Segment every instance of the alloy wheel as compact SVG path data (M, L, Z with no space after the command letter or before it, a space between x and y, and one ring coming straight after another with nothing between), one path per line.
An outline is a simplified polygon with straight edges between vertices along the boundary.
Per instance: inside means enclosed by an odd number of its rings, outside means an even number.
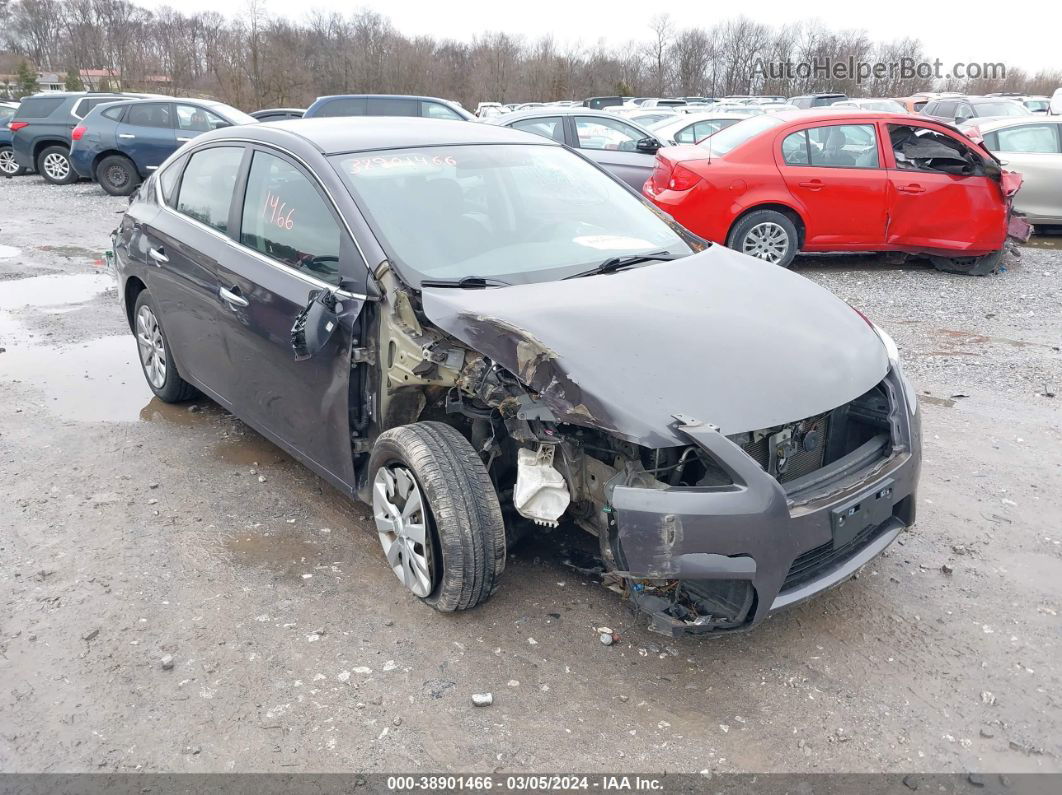
M0 173L10 175L14 175L18 173L20 169L19 163L15 160L13 153L10 149L5 149L0 152Z
M152 386L158 389L162 389L166 380L167 366L167 353L159 324L151 308L145 305L140 307L137 316L137 336L140 358L145 375Z
M742 252L772 263L778 263L784 258L789 245L788 235L783 227L774 222L766 221L752 227L745 236L742 245Z
M400 464L392 464L378 469L373 486L373 512L379 536L387 562L401 582L417 597L427 597L432 591L433 574L425 499L411 471Z
M45 156L43 166L47 175L53 179L58 180L63 180L67 178L70 172L70 165L68 160L64 155L54 152Z

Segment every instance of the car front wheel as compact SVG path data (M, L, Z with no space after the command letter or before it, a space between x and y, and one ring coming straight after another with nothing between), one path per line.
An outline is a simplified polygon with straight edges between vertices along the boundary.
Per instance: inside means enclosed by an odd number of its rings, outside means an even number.
M137 297L134 309L134 331L138 346L139 357L148 386L159 399L167 403L175 403L189 400L198 395L198 391L181 377L171 356L169 346L155 307L147 290L142 290Z
M380 435L373 449L368 470L372 486L372 509L385 560L405 587L436 610L446 612L468 609L486 600L494 590L505 565L506 548L504 523L496 491L482 461L470 443L452 427L438 422L420 422L393 428Z
M934 267L943 272L966 275L979 276L985 276L997 272L1002 265L1004 252L1000 251L977 257L949 257L931 256L930 260Z
M789 267L796 255L799 243L798 232L793 222L784 214L771 210L759 210L750 213L739 221L731 231L727 244L729 248L783 267Z
M48 182L52 184L70 184L77 181L78 177L70 162L68 148L56 145L47 147L40 152L37 159L37 172Z
M0 175L7 176L21 176L29 171L19 164L15 158L11 145L0 146Z
M101 187L109 194L115 196L129 196L142 181L134 165L128 158L118 155L111 155L101 160L96 169L96 178Z

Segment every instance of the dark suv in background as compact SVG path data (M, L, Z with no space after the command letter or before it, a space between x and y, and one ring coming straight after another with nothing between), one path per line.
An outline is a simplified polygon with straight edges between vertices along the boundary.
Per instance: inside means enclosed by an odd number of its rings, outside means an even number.
M997 118L1013 116L1032 116L1032 112L1019 102L1008 98L998 97L960 96L930 100L921 110L921 114L950 124L961 124L975 118Z
M422 117L449 120L475 120L474 116L459 105L439 98L402 95L381 95L363 94L361 95L339 95L319 97L305 112L302 118L364 116L381 116Z
M12 151L18 164L24 168L36 170L47 181L53 184L68 184L79 179L70 162L71 134L75 126L97 105L127 98L143 98L151 95L122 93L51 92L24 98L9 125L12 136Z
M822 107L831 105L837 102L844 101L848 99L847 95L838 93L821 93L792 97L787 101L798 108L805 109Z
M11 148L11 140L12 134L7 124L14 116L18 108L18 102L0 101L0 176L10 177L25 173L25 169L15 161Z

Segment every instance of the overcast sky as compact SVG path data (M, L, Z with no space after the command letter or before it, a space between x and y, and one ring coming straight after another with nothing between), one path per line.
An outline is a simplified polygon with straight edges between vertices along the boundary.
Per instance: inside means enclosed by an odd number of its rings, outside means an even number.
M422 0L397 0L358 2L339 0L304 0L298 4L268 0L270 14L298 19L311 9L335 10L347 14L358 8L372 8L389 17L397 29L408 35L425 34L468 41L478 32L499 30L532 38L549 33L559 43L595 44L600 38L613 45L649 37L648 20L665 10L678 27L710 26L716 21L742 12L755 20L780 25L814 17L833 29L864 29L877 41L910 36L920 38L929 59L940 58L948 69L953 62L1002 62L1009 68L1062 69L1059 41L1059 5L1057 0L1021 0L1004 13L994 13L983 4L922 0L918 2L881 2L877 0L820 0L808 4L794 0L757 0L743 4L709 4L705 2L654 3L643 0L611 0L591 3L566 0L452 0L445 2ZM175 6L184 11L214 10L236 17L247 5L245 0L132 0L148 7Z

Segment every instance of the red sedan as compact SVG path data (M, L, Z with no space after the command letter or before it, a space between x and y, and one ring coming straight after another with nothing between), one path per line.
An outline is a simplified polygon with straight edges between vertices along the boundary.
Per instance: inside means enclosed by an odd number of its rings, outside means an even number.
M799 111L755 116L714 134L697 145L660 149L654 172L642 189L645 195L689 230L708 239L787 268L798 251L894 251L927 255L940 270L981 275L997 270L1007 236L1026 239L1031 228L1019 217L1011 217L1011 198L1021 184L1021 175L1004 171L992 155L949 125L909 115L877 112Z

